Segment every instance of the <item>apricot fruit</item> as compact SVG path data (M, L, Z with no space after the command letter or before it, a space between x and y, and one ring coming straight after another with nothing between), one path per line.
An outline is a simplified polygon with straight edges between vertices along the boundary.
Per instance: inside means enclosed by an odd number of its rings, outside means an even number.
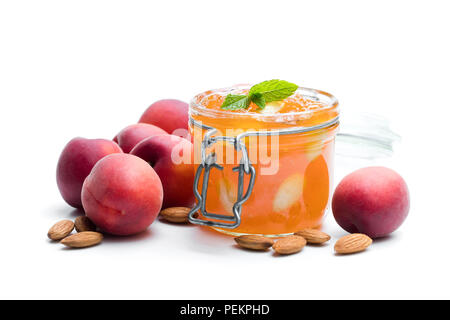
M182 101L174 99L163 99L165 100L160 100L150 105L140 118L139 123L145 123L154 125L161 128L170 134L172 134L186 138L189 137L188 126L188 112L189 108L188 104Z
M122 153L121 149L115 142L104 139L87 139L78 137L71 140L64 148L59 158L57 166L57 184L60 192L64 200L73 207L78 208L82 208L81 194L82 186L85 179L89 174L96 163L105 156L115 153Z
M123 152L128 153L132 150L135 145L146 138L151 137L156 135L167 134L165 130L153 125L143 123L139 123L128 126L119 132L115 138L120 147L122 148Z
M151 165L158 175L161 180L164 191L163 209L169 207L192 207L194 203L193 185L195 172L195 166L193 162L193 146L191 142L183 138L172 135L160 135L145 139L136 145L130 153L131 154L141 158Z
M158 176L151 166L140 158L129 154L114 154L101 159L94 167L84 182L82 190L82 203L87 217L98 227L105 232L115 235L132 235L143 231L149 227L160 212L163 198L163 191L161 182Z
M408 214L410 206L410 200L407 185L401 176L393 170L383 167L367 167L356 171L346 176L337 187L333 196L332 203L333 214L338 224L345 230L350 233L361 233L365 234L371 238L377 238L387 236L398 228L404 221Z

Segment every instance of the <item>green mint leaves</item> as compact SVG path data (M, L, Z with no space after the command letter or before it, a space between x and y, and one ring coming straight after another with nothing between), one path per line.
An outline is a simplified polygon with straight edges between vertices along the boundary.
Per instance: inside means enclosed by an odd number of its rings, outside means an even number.
M221 107L223 109L230 110L247 109L252 101L254 103L261 109L265 109L266 103L282 100L292 95L297 90L298 86L292 83L282 80L275 79L262 82L251 87L248 95L238 95L228 94L225 99Z
M255 85L250 89L249 94L250 98L256 94L261 94L267 104L269 102L282 100L290 96L297 90L298 86L292 83L282 80L268 80L270 81L265 81Z
M253 102L257 105L259 109L264 109L265 105L266 107L266 102L267 102L263 94L259 92L257 92L250 95L249 93L249 96L252 102Z
M225 99L221 107L223 109L231 110L244 109L248 108L250 101L248 96L246 95L238 95L228 94Z

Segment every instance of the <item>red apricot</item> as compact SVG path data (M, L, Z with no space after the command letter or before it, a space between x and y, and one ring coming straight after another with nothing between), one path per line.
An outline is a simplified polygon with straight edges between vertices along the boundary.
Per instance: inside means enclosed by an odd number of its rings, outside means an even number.
M154 169L160 178L163 186L164 192L163 209L169 207L191 207L194 203L193 184L195 171L195 167L193 163L193 146L191 142L183 138L172 135L161 135L145 139L135 146L130 153L139 157L148 162Z
M122 149L124 153L128 153L132 150L135 145L146 138L157 135L166 134L168 133L160 128L156 126L149 124L143 123L139 123L128 126L119 132L119 133L115 138Z
M393 170L383 167L367 167L356 171L346 176L337 187L333 196L332 203L333 214L338 224L346 231L352 233L362 233L367 235L372 238L376 238L386 236L394 231L401 225L408 215L410 205L408 188L405 182L401 176Z
M77 208L82 208L81 195L82 186L85 179L91 171L94 166L99 160L108 155L114 153L122 153L121 149L115 142L104 139L87 139L78 137L73 139L66 145L61 154L57 166L57 184L60 192L64 200L70 205Z
M161 208L163 197L163 191L161 182L155 171L143 160L135 156L127 154L114 154L104 158L96 164L83 184L82 193L82 203L87 217L98 227L108 233L116 235L130 235L144 231L156 218Z
M140 118L139 122L150 124L160 127L170 134L180 136L185 138L189 136L188 127L188 112L189 108L188 104L182 101L174 99L163 99L165 100L160 100L150 105Z

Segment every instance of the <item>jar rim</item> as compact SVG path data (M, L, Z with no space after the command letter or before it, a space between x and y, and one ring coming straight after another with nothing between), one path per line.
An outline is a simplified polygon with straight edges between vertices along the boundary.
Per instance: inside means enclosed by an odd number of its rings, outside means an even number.
M249 89L252 85L248 84L241 84L238 85L205 91L194 96L190 103L190 109L200 113L206 116L218 118L224 118L232 116L235 117L253 117L261 121L267 121L272 122L275 117L285 118L292 117L306 117L315 113L335 109L338 114L340 114L338 108L339 104L338 100L331 93L316 89L304 87L299 87L295 92L306 98L323 103L327 107L311 110L307 110L283 113L270 113L248 112L245 113L235 112L228 110L220 110L207 108L202 104L200 100L212 94L221 93L225 95L237 90Z

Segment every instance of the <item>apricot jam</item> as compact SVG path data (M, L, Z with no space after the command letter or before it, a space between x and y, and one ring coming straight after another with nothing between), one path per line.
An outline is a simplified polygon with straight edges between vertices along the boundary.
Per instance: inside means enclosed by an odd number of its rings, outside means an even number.
M284 100L270 103L262 110L252 103L248 109L230 110L222 110L221 106L227 94L245 94L249 89L249 85L240 85L229 88L207 91L194 97L190 105L191 129L194 145L196 163L201 163L202 142L209 127L217 129L213 136L220 136L232 139L219 139L208 148L208 153L213 152L222 170L212 169L209 173L206 201L206 210L212 213L227 216L233 216L233 206L237 200L238 188L238 172L232 170L242 162L242 154L231 141L239 134L249 132L271 132L270 135L247 136L242 139L255 172L253 188L247 201L242 204L240 216L240 224L234 228L212 227L218 231L233 235L252 234L260 234L268 236L281 236L293 233L303 228L317 228L321 226L323 218L329 207L332 184L334 153L334 139L338 129L338 102L332 95L319 90L300 88L292 95ZM249 185L250 176L245 174L243 184L245 193ZM200 214L198 219L207 219ZM203 181L197 186L201 189ZM194 124L202 123L203 127Z

